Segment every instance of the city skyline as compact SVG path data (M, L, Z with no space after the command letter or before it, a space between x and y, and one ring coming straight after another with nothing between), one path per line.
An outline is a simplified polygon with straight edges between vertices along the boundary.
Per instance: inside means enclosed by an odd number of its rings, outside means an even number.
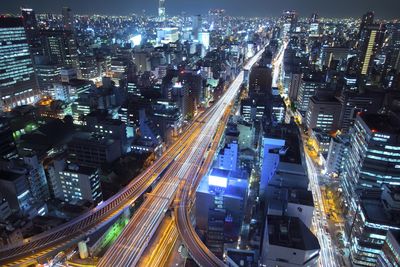
M187 14L206 14L209 9L220 8L226 10L228 15L250 17L275 17L280 15L283 10L295 10L299 13L301 17L307 17L314 13L318 13L321 17L336 18L359 17L363 10L371 10L375 12L377 18L392 19L399 19L398 11L400 8L400 2L391 0L376 1L370 0L367 1L357 0L349 2L344 0L335 1L334 6L328 2L315 0L309 1L306 4L299 1L290 0L280 1L267 1L251 0L247 1L237 0L222 0L214 1L210 0L190 3L179 0L170 0L165 3L167 15L180 15L183 11ZM73 9L75 14L90 15L94 14L115 15L143 14L144 9L146 15L157 15L158 9L158 1L118 0L112 2L103 0L97 1L94 7L91 2L83 2L71 0L58 0L54 1L46 0L41 1L35 0L31 1L21 0L3 2L0 10L0 14L10 13L15 14L19 14L19 7L23 6L33 8L39 13L54 13L58 14L63 6L68 6Z
M37 0L23 6L18 1L1 6L15 11L0 16L0 267L30 266L165 267L223 267L229 266L278 267L400 267L400 21L389 18L400 5L387 0L379 2L344 1L296 3L292 0L278 2L226 0L186 2L177 0L127 1L107 1Z

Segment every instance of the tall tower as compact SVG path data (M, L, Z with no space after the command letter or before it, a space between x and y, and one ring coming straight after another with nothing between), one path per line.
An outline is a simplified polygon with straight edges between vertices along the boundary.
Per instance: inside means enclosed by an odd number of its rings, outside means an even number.
M358 36L359 39L363 37L362 36L364 33L364 31L366 28L374 23L374 12L370 11L368 12L362 16L359 29Z
M0 51L0 110L7 111L17 106L32 104L36 102L39 97L32 60L22 18L8 17L0 17L0 44L1 42Z
M39 31L37 22L34 10L30 8L25 8L21 7L21 13L23 24L25 31L27 40L30 47L31 52L33 56L43 54L42 46L40 42Z
M165 21L166 14L165 5L165 0L159 0L159 4L158 13L160 21Z
M64 30L73 31L74 29L73 15L71 9L68 7L63 7L62 10L62 18L63 26Z
M385 29L384 25L376 24L371 24L373 25L366 26L363 31L360 42L360 48L361 70L361 75L368 75L370 71L373 64L373 61L376 54L382 46L386 29Z

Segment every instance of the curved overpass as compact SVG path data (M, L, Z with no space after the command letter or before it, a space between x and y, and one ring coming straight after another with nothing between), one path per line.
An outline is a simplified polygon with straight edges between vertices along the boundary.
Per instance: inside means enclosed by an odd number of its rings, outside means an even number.
M192 123L182 136L151 166L119 192L93 209L67 223L38 235L24 240L20 243L0 249L0 264L4 264L16 261L22 258L47 252L50 250L56 250L64 243L75 238L84 237L88 232L96 230L96 226L109 221L122 212L122 210L133 203L148 190L148 189L157 179L160 175L186 148L190 144L191 136L196 136L195 132L199 130L199 124L205 124L206 120L211 119L211 123L207 122L210 128L206 131L208 135L209 139L201 143L201 148L206 149L212 137L211 132L215 132L216 128L211 127L212 124L218 123L226 107L234 98L243 80L243 70L235 80L224 95L219 101L219 105L215 105L204 113ZM244 69L250 69L253 64L259 60L262 50L248 62ZM183 173L186 180L191 178L186 176L193 173L191 168ZM202 250L207 249L200 240L195 240L194 244L201 244ZM204 157L205 149L201 155L200 160ZM200 157L196 157L196 162Z
M210 267L214 266L219 267L225 266L224 262L213 254L202 241L197 234L192 224L191 219L190 212L195 195L195 191L198 184L208 170L212 163L214 155L218 146L219 141L224 133L224 129L229 117L230 108L228 106L224 113L225 114L218 119L222 122L213 140L209 140L213 143L210 151L198 172L191 176L191 179L184 181L181 189L177 194L176 199L177 205L174 212L176 224L181 238L189 253L198 265L205 267ZM224 97L226 96L225 103L232 103L243 80L243 70L229 88ZM244 67L245 70L250 70L255 63L259 60L265 49L261 49Z
M160 175L181 152L187 144L186 140L198 129L198 124L201 123L214 108L214 106L201 115L188 127L183 135L151 166L115 195L91 210L76 218L60 226L32 237L23 240L23 242L10 246L4 247L0 249L0 265L14 262L27 257L31 257L34 255L40 257L43 253L47 253L50 249L54 251L66 242L75 238L84 237L88 232L96 230L96 226L107 222L120 214L122 210L132 204L147 191L150 186L155 182Z
M194 188L195 178L203 166L206 155L213 157L213 153L207 153L210 142L215 139L220 139L215 137L218 129L223 131L227 120L229 116L230 104L235 98L243 81L244 73L242 71L228 88L224 95L204 114L203 121L199 123L195 123L197 128L185 141L187 144L179 155L172 163L160 181L152 192L148 194L144 202L136 212L121 234L100 260L98 266L101 267L115 266L113 267L135 266L138 262L142 254L148 245L154 233L164 217L166 212L174 199L180 185L190 185L183 188L187 190ZM182 236L188 236L192 237L187 242L190 252L196 260L203 266L224 266L223 262L215 257L205 246L199 239L191 226L190 221L179 219L182 225L179 229ZM252 59L246 67L249 68L258 60L258 57ZM183 209L187 204L185 197L182 202ZM186 211L180 214L187 215ZM262 55L262 50L258 55Z

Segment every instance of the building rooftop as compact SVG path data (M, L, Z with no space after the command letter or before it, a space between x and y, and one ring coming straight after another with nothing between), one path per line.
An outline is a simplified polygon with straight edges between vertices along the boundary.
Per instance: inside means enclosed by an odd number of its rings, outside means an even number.
M23 27L23 23L21 18L19 17L14 17L0 16L0 28L12 28Z
M342 105L341 104L337 98L330 94L326 94L320 93L322 94L317 94L311 97L310 100L312 102L322 104L338 105Z
M279 187L278 187L274 185L270 185L268 188L267 193L268 202L271 202L273 200L282 200L289 203L294 203L303 205L308 206L314 206L312 192L306 189L301 188Z
M358 115L361 117L361 118L371 130L372 131L382 132L390 134L399 134L400 132L400 120L398 117L391 113L385 114L378 114L362 113Z
M8 171L4 170L0 170L0 180L10 181L14 181L20 178L22 174Z
M249 250L244 250L232 249L228 248L227 251L227 257L229 257L237 266L244 267L253 267L258 266L256 255L257 254L253 251Z
M285 162L298 164L302 164L302 158L300 150L299 130L295 124L287 124L283 125L280 125L272 127L269 127L266 131L265 137L270 138L285 140L285 146L284 153L281 153L280 158L280 162Z
M212 193L216 191L223 191L223 195L228 197L237 198L243 198L246 193L248 185L248 174L244 171L231 171L217 168L213 168L210 173L209 176L205 176L201 181L197 190L199 192L208 193ZM216 179L212 177L217 177Z
M365 217L368 222L384 225L393 226L398 227L400 218L397 214L392 214L385 211L384 205L379 197L369 197L361 196L361 210Z
M98 135L88 132L78 132L77 134L76 132L71 141L72 143L75 142L86 142L99 144L106 145L111 145L115 143L115 140L110 138L106 138L102 136Z
M91 175L97 171L97 169L95 168L83 165L79 165L79 164L72 163L67 166L64 171L72 173L83 174L87 175Z
M267 215L267 227L269 243L271 245L297 249L307 251L312 250L316 250L320 249L320 246L318 240L315 236L306 226L300 219L296 217L283 216Z

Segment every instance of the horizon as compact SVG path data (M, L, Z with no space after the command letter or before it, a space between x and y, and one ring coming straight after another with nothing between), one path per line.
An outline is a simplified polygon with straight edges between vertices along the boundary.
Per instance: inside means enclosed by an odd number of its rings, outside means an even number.
M199 3L197 2L188 4L179 0L170 0L166 2L166 10L167 16L179 16L183 13L190 15L202 14L207 14L209 9L225 9L227 16L237 17L260 18L275 18L280 16L284 10L295 10L301 18L307 18L313 13L318 13L321 18L341 19L361 17L364 12L369 11L374 11L376 18L383 20L400 20L397 10L400 10L400 2L395 2L391 0L383 0L378 3L371 1L353 0L350 4L345 0L341 0L335 1L335 7L330 7L330 5L326 5L326 1L311 0L305 5L292 0L286 0L282 2L277 2L250 0L245 4L240 0L223 0ZM32 8L38 14L61 14L61 9L66 6L70 7L75 15L81 15L127 16L132 14L150 16L157 16L157 0L141 2L134 0L116 0L111 4L102 0L96 2L96 6L93 8L93 2L84 2L79 3L73 0L35 0L29 1L15 0L17 1L3 3L0 10L0 14L7 14L18 15L21 7ZM388 4L392 8L387 8Z

